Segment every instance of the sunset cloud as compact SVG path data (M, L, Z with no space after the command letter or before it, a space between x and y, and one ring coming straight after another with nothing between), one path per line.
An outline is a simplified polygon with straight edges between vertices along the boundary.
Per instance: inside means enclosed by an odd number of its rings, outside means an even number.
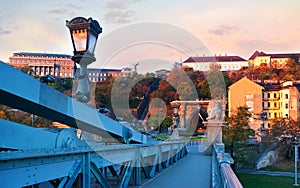
M130 23L134 21L136 19L133 16L134 12L130 10L125 11L119 10L114 10L110 11L104 15L104 18L106 22L111 23Z
M236 26L222 25L218 25L217 27L213 29L209 29L208 32L215 35L229 35L235 32L237 32L241 30Z
M6 35L11 33L11 31L0 28L0 35Z
M105 4L105 8L109 10L105 13L104 18L107 23L122 24L126 23L130 23L136 20L137 19L134 14L134 11L128 8L129 5L140 1L141 0L114 0L110 1Z

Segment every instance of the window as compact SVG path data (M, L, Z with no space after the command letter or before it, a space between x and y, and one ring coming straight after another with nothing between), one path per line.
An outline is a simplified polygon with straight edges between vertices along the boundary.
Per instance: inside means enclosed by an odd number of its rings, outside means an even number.
M270 123L268 123L268 128L270 128Z
M270 93L267 93L267 98L270 98Z
M274 98L277 98L277 94L275 93L273 94Z
M285 99L288 99L288 94L285 94Z
M274 105L275 109L277 106L277 102L275 102Z
M270 107L271 106L269 101L268 103L268 107Z
M274 113L274 118L277 118L277 113Z
M285 106L286 109L288 109L288 103L286 103Z

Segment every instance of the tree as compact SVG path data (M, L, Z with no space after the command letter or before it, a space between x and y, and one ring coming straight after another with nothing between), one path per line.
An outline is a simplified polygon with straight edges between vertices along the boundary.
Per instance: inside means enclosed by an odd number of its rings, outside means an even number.
M254 131L250 128L249 123L249 118L251 117L251 113L249 112L247 107L238 107L236 114L234 114L230 117L227 117L226 120L229 123L223 127L223 141L225 145L225 149L228 151L229 150L230 155L231 155L235 162L233 167L234 171L238 165L246 164L247 162L247 155L249 155L248 151L247 153L248 140L250 136L254 136Z
M167 131L168 127L170 127L173 123L173 121L171 117L167 116L166 116L162 122L161 124L160 131L160 132L164 132Z
M26 74L31 75L33 75L33 71L34 72L30 66L23 66L25 67L21 67L20 70L21 71Z
M150 127L152 127L152 129L157 130L160 132L164 132L168 129L167 128L171 126L173 122L171 117L162 115L160 114L154 114L156 115L152 115L149 119L148 122L147 122Z
M112 109L111 100L111 92L113 84L115 79L111 77L108 78L108 79L102 82L97 82L95 88L95 104L96 108L103 108Z
M295 121L291 119L279 118L272 120L271 124L272 128L270 131L270 137L273 142L274 140L276 144L277 143L280 148L282 156L283 157L287 159L291 159L292 155L294 137L295 137L299 136L300 126L300 122Z
M191 79L185 71L181 69L177 68L173 68L167 78L167 82L169 82L176 90L178 94L179 98L179 100L193 100L198 99L198 95L195 87Z
M20 110L17 110L4 105L0 105L0 118L6 120L29 126L32 126L32 114L27 113ZM45 118L40 117L36 115L34 116L33 127L40 128L42 127L47 128L52 127L52 121Z
M226 90L225 85L224 76L220 70L221 70L221 65L218 63L211 63L210 65L210 69L207 74L206 76L207 82L209 86L211 97L213 99L222 99L224 98L226 94Z

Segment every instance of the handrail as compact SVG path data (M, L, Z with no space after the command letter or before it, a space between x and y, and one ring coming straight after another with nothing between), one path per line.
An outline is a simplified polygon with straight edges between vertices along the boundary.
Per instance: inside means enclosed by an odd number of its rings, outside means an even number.
M224 144L222 143L214 143L213 146L212 167L212 187L215 188L223 187L226 188L241 188L243 187L236 175L230 166L230 164L234 164L234 161L230 155L231 154L225 153Z

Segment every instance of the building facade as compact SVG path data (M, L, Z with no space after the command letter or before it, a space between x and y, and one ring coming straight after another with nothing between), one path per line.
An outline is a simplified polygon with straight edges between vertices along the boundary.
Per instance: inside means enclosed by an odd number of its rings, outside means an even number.
M269 54L262 52L256 51L249 59L249 65L254 67L258 67L262 65L266 65L268 67L279 68L283 68L290 59L295 58L300 58L300 53L269 53Z
M89 81L94 82L100 82L105 81L110 77L118 77L122 70L120 69L102 69L92 68L88 68L87 71L88 76L89 80Z
M8 64L16 68L26 67L30 67L32 71L33 74L39 76L52 75L56 77L66 78L70 77L74 77L74 63L71 59L71 55L60 54L38 53L22 52L18 52L20 53L14 53L13 56L9 57L9 61Z
M209 71L210 69L210 67L212 63L218 63L221 67L221 71L228 71L235 70L239 70L244 67L248 67L249 66L248 61L238 56L230 56L224 55L226 56L212 56L194 57L190 57L185 60L182 64L183 67L188 67L193 68L194 71L204 71L202 72Z
M248 107L250 112L253 114L258 115L263 111L262 102L263 102L262 97L264 88L260 85L252 81L245 77L230 86L228 90L228 106L229 116L236 113L239 106L240 107ZM253 118L250 118L250 127L255 130L256 130L261 127L261 121L258 121Z
M245 77L230 86L228 92L228 100L229 116L235 112L239 106L243 106L248 107L250 112L253 114L253 118L250 119L250 124L252 129L257 130L261 127L264 128L272 128L271 125L272 120L278 118L287 118L296 121L300 121L300 97L299 92L300 88L300 84L297 82L288 81L283 83L267 82L262 83L254 82ZM261 118L261 114L265 114L265 118Z

